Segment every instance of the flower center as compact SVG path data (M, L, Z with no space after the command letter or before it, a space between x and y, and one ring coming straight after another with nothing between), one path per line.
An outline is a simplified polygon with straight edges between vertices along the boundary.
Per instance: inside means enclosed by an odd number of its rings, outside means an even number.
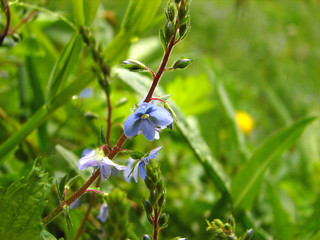
M149 118L149 114L145 114L140 117L141 119L145 119Z
M96 155L96 159L99 161L103 160L104 154L103 150L99 150Z

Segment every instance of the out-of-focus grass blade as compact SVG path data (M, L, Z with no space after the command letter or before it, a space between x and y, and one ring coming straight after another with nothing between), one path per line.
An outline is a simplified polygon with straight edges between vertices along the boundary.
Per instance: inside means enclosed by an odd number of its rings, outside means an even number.
M96 17L97 12L100 2L100 0L84 0L84 6L85 12L84 10L85 23L86 25L90 25L94 20Z
M244 209L250 207L254 199L260 190L261 184L263 180L264 174L270 163L278 156L291 146L300 136L303 132L306 126L310 124L316 117L311 117L296 122L291 126L280 131L270 137L256 150L240 172L234 178L231 183L231 187L234 203L234 207Z
M41 85L41 81L38 76L37 71L33 57L27 57L26 60L26 66L28 71L30 83L33 94L33 101L34 107L33 111L35 111L39 109L44 103L44 95L43 90ZM46 151L48 146L47 131L46 123L43 123L43 124L39 126L38 131L39 147L44 151Z
M56 109L64 105L68 101L70 100L72 96L76 94L86 86L93 80L95 76L92 73L88 72L79 77L77 80L62 90L58 95L54 97L50 103L44 105L36 112L32 116L25 125L0 146L0 165L5 161L5 157L12 149L23 141L32 131L40 126Z
M82 0L71 0L72 9L74 22L75 22L77 26L83 26L85 22L84 13L84 1Z
M79 157L74 154L74 153L60 145L57 145L56 148L57 152L64 158L69 165L71 169L72 169L84 179L82 180L87 180L90 176L91 175L90 170L86 171L81 171L78 169L78 165Z
M225 193L228 195L230 194L229 187L229 179L227 175L220 164L217 160L213 158L209 148L206 143L201 136L195 119L187 120L187 119L179 108L171 101L169 101L170 105L176 113L178 121L177 120L176 124L200 162L204 168L208 175L212 180L220 191ZM133 73L123 69L116 69L117 78L118 77L127 84L138 93L147 93L150 86L151 82L148 78L140 75L136 73ZM165 95L164 91L158 86L155 95L160 96Z
M228 120L232 128L234 134L236 138L237 147L239 152L244 159L247 159L247 157L249 153L247 149L246 148L245 142L245 138L243 134L239 128L236 122L236 116L234 108L228 95L221 81L217 81L216 87L218 96L222 106L226 114Z
M58 92L60 87L65 81L71 72L72 70L77 64L82 46L82 40L81 36L77 33L75 33L75 34L71 39L65 48L63 52L54 67L49 80L47 88L46 99L46 103L50 102L50 101Z
M111 66L116 64L125 59L128 53L129 48L131 44L139 38L142 33L148 29L153 22L162 0L152 0L154 1L146 0L131 0L125 16L122 22L120 31L105 49L104 53L108 61Z
M274 237L277 239L286 240L290 240L294 239L294 226L287 211L284 208L276 191L273 186L269 183L267 185L267 192L269 196L269 201L270 201L273 214L273 225L275 229L275 232Z

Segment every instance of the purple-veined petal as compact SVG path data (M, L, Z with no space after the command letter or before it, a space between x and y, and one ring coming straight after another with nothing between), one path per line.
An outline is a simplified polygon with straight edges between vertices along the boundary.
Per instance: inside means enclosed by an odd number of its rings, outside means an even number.
M105 203L104 202L100 208L99 212L99 216L98 214L97 219L101 221L102 223L106 222L107 219L109 215L109 209L107 204Z
M139 116L134 113L128 116L124 123L124 132L127 137L132 137L137 135L141 127L141 120Z
M127 166L119 165L115 163L111 160L106 157L103 157L102 163L105 164L113 166L117 169L120 170L124 170L128 167Z
M142 132L145 138L150 141L154 140L155 135L155 131L154 126L150 120L149 119L145 119L143 120L142 121Z
M142 180L145 180L146 175L145 168L145 164L141 163L139 166L139 173Z
M82 152L81 154L81 158L86 156L87 155L91 154L95 154L95 151L93 149L89 148L85 148Z
M138 182L139 172L139 165L144 163L141 162L140 160L135 166L133 172L133 174L132 175L135 181Z
M157 109L149 114L150 116L151 121L156 125L161 127L165 127L172 123L173 122L173 118L171 115L165 108L161 107L157 107Z
M111 170L110 166L102 162L100 162L100 175L102 179L102 180L106 181L110 176L111 174Z
M157 148L152 150L152 151L149 152L148 156L142 159L145 163L146 164L150 163L149 162L149 159L153 159L154 160L158 153L162 147L163 146L161 146Z
M91 152L80 159L78 163L78 169L81 170L85 169L89 167L96 167L100 164L99 163L96 156L96 153L93 149Z

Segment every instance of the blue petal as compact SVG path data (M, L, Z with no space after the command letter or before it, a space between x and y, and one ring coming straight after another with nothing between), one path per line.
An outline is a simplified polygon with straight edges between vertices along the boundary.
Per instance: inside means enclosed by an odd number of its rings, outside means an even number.
M89 148L85 148L82 152L81 157L83 157L89 154L92 154L92 150L94 153L94 150Z
M103 157L103 159L101 163L100 164L102 163L103 164L114 166L116 169L120 170L124 170L128 167L127 166L119 165L113 162L113 161L106 157Z
M130 176L130 174L132 170L132 166L135 161L131 158L130 157L127 164L127 168L123 171L125 172L123 172L125 181L127 181L129 184L132 176Z
M105 164L102 162L100 162L100 175L102 179L103 180L105 181L110 177L111 173L111 169L109 165Z
M144 165L143 163L139 165L139 171L140 177L143 179L141 180L145 180L146 175L145 168L145 163Z
M134 171L133 169L133 174L132 175L135 181L138 182L138 179L139 175L138 177L139 173L139 165L144 163L141 162L140 160L135 166Z
M143 120L142 121L142 132L146 139L150 141L154 140L155 135L155 131L154 126L150 120L149 119L145 119Z
M124 123L124 132L127 137L132 137L137 135L141 127L141 120L139 116L134 113L127 117L127 118Z
M80 159L78 163L78 169L81 170L85 169L89 167L97 167L99 164L99 162L96 157L95 152L93 149L91 152Z
M156 125L161 127L165 127L169 125L173 122L173 118L171 115L165 108L161 107L157 107L157 109L149 114L150 116L151 121Z
M143 103L136 109L135 114L138 115L143 115L150 112L154 110L155 106L154 105L150 103L145 103L145 102Z
M149 152L148 156L142 159L146 165L147 164L149 163L149 159L155 159L155 158L162 147L162 146L159 147Z
M99 212L99 216L98 214L97 219L104 223L104 221L105 223L109 215L109 209L107 204L105 203L104 202L100 208Z

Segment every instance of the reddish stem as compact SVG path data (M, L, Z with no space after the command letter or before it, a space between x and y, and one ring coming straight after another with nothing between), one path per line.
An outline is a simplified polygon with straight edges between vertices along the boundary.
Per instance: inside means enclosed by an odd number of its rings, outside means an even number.
M159 213L157 207L157 206L156 204L154 211L153 226L153 240L157 240L158 239L158 235L159 231L158 224Z
M11 29L8 31L8 35L11 35L17 31L22 25L26 23L30 20L31 20L33 16L36 16L34 15L38 12L35 10L31 12L25 17L16 25Z
M167 102L163 100L158 98L151 98L149 101L149 102L153 100L161 101L161 102L165 103Z

